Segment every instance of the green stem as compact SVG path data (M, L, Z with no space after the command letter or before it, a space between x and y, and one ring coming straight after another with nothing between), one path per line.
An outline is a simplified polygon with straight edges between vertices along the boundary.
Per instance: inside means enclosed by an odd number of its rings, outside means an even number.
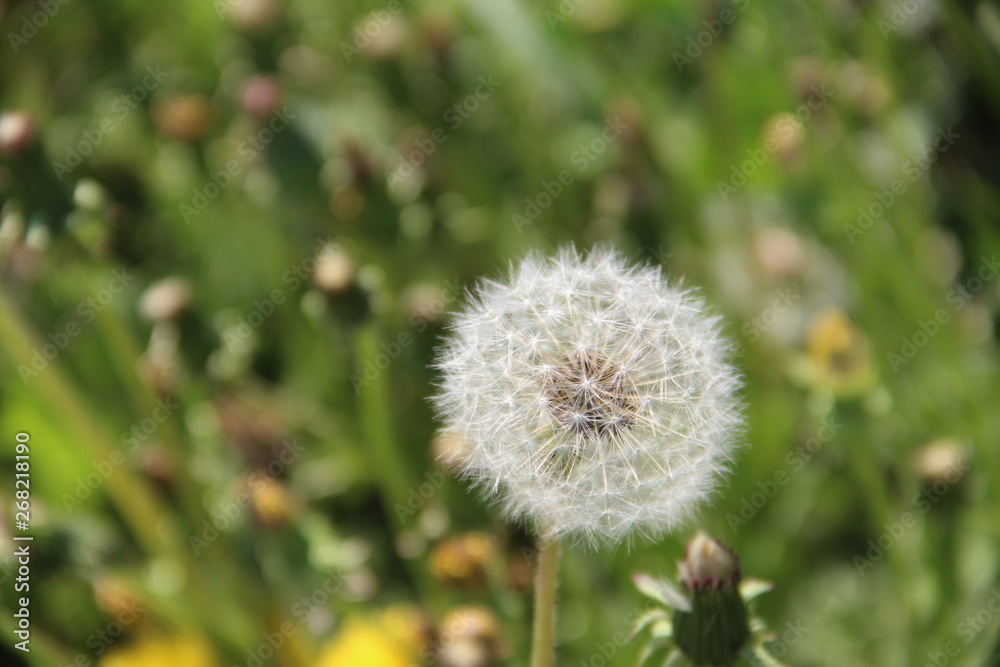
M554 666L555 642L555 625L559 553L559 544L557 538L541 538L535 583L535 603L531 660L531 667L550 667Z
M182 563L189 562L183 551L179 529L173 517L140 478L127 467L122 465L106 482L109 495L140 544L152 554L169 553ZM108 459L116 449L89 412L85 404L54 362L34 376L32 383L38 396L44 396L47 404L53 408L67 424L71 424L76 434L79 445L93 460L100 461ZM0 345L8 351L11 364L16 368L18 363L30 364L33 351L41 346L2 292L0 292Z
M410 476L406 454L394 428L395 406L391 398L389 370L384 368L357 393L361 428L370 468L374 473L376 486L381 496L386 514L396 537L414 525L416 515L423 509L423 502L419 507L411 506L411 501L421 483ZM402 558L421 597L430 608L443 613L445 601L431 578L429 569L413 558ZM378 335L373 327L369 326L357 330L355 341L359 368L363 368L365 360L376 360L382 352ZM419 496L424 502L429 499Z

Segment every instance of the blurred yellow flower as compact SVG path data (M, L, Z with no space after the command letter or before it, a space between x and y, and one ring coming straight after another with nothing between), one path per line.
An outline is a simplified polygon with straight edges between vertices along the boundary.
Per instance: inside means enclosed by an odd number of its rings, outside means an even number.
M875 378L869 340L862 331L852 324L846 314L839 310L831 309L819 313L813 321L808 334L806 351L810 369L808 374L812 384L840 396L857 395L869 387Z
M127 646L112 648L100 662L101 667L173 667L181 665L185 667L215 667L219 665L209 645L198 637L184 635L171 637L159 636L149 636L139 639Z
M389 606L379 614L379 620L386 633L414 654L426 645L430 632L430 625L425 614L417 605L400 603Z
M253 475L249 481L252 504L253 517L262 528L277 529L285 526L294 513L294 500L286 488L272 477L265 475Z
M338 635L324 648L317 663L318 667L411 667L417 660L419 650L426 642L426 626L422 613L415 607L408 605L395 605L384 610L376 619L353 618L348 620Z
M470 532L446 539L435 546L430 555L430 563L431 569L437 579L446 584L468 587L483 586L486 582L486 569L494 551L491 541L484 532Z

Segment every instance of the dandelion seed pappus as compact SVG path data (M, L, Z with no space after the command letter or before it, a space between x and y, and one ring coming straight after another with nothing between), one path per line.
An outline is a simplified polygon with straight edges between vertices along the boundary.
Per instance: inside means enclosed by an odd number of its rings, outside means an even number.
M569 537L592 544L658 536L678 526L713 489L728 467L742 421L736 392L741 382L728 361L731 346L721 335L719 323L693 291L669 284L657 267L632 265L613 250L600 248L584 255L567 247L552 258L532 256L515 265L508 280L484 282L458 317L440 353L441 391L435 400L446 429L470 443L463 472L511 517L525 521L545 537Z

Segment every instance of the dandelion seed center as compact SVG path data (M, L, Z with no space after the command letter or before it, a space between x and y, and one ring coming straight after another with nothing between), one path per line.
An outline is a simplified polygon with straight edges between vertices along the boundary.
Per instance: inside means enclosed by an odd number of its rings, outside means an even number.
M627 432L635 419L638 402L635 387L628 375L621 366L604 356L592 351L582 350L566 358L563 363L551 371L545 381L545 395L548 408L555 421L565 430L579 437L590 439L599 439L606 436L617 437Z

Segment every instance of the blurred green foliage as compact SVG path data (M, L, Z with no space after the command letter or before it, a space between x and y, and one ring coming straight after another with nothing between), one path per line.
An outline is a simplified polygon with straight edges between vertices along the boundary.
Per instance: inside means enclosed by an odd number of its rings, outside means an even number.
M1 2L0 243L0 433L4 443L0 498L13 507L14 434L31 434L31 654L13 650L13 546L4 547L4 664L94 664L140 646L167 664L250 664L270 632L287 637L265 664L400 664L449 663L442 632L459 604L483 604L497 621L499 638L475 640L507 664L525 664L531 538L499 519L433 460L432 352L446 318L480 276L498 276L512 258L565 243L609 243L704 291L738 345L750 425L735 473L698 524L740 553L744 573L776 582L757 610L778 636L771 652L791 664L919 665L943 655L950 664L996 664L1000 498L996 254L1000 240L1000 14L990 2L681 2L673 0L422 1L221 0L160 5L131 1ZM567 549L560 585L559 664L594 665L641 601L629 578L637 570L672 576L686 536L605 553ZM116 642L99 639L132 604L144 610ZM638 647L613 645L609 664L633 664ZM395 648L362 652L384 634ZM955 464L962 479L933 486Z

